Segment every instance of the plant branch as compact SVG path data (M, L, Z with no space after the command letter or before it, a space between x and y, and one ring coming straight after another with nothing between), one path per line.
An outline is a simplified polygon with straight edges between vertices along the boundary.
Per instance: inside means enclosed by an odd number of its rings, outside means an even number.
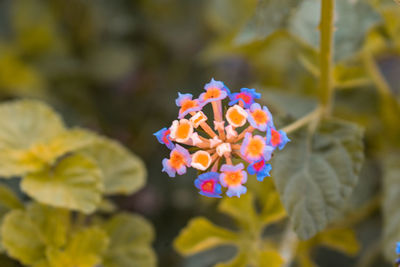
M334 8L335 4L334 0L322 0L321 4L320 41L320 103L324 109L324 114L330 114L333 100L333 65L333 46L334 24Z
M387 82L383 76L372 55L369 51L365 51L363 54L364 61L366 65L368 71L370 75L372 80L375 84L379 91L383 96L391 95L391 91L390 87Z
M288 222L281 241L279 249L280 254L284 261L282 267L286 267L290 266L293 259L295 255L298 242L298 239L296 234L292 229L291 224Z
M321 115L321 108L316 108L316 109L291 124L288 125L281 129L283 131L287 133L289 133L293 132L298 129L308 124L312 121L317 118Z

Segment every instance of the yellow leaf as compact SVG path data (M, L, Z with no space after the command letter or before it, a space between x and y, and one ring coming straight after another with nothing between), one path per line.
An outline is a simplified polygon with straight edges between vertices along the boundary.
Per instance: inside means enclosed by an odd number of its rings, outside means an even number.
M183 255L190 255L209 249L213 248L220 245L229 244L233 244L238 240L238 236L234 233L223 228L215 225L206 219L202 217L198 217L191 220L188 225L183 229L179 235L174 241L174 246L177 251Z
M101 173L97 165L91 159L79 154L75 154L61 159L56 166L37 172L28 174L22 181L21 186L22 190L31 197L40 202L51 206L60 207L81 211L85 213L92 213L100 202L103 185L101 179Z

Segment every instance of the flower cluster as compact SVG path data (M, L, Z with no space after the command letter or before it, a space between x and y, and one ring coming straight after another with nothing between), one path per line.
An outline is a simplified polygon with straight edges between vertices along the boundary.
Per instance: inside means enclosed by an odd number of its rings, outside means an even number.
M178 120L175 120L169 128L164 128L154 134L160 143L171 149L170 156L162 161L163 169L170 177L175 177L176 173L183 175L188 167L192 167L202 172L194 183L200 194L209 197L221 197L222 187L226 188L226 195L239 197L247 191L245 184L247 180L247 174L256 175L257 180L261 181L270 174L271 166L268 162L271 158L273 151L277 148L282 149L289 140L285 132L276 130L273 122L273 118L268 108L254 102L262 96L253 89L243 88L237 93L231 93L223 82L212 80L204 86L205 92L200 95L198 99L193 99L193 95L179 93L175 103L179 108ZM214 116L211 121L202 110L207 104L211 104ZM243 162L235 165L231 161L233 157L242 159L247 164L247 173ZM223 103L224 99L229 99L227 110L223 109Z
M400 242L397 242L396 245L396 254L398 255L398 259L397 257L395 264L397 265L395 266L400 266Z

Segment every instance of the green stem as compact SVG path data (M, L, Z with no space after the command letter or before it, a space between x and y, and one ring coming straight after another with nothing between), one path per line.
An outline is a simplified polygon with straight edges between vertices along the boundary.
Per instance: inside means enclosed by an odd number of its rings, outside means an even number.
M321 114L321 110L320 108L316 108L316 109L291 124L288 125L281 129L283 131L287 133L287 134L293 132L314 120Z
M333 100L333 67L333 50L334 16L334 7L335 3L334 0L322 0L321 9L321 13L320 32L321 32L320 43L320 103L324 109L324 114L330 114Z
M391 90L390 87L383 76L373 56L369 51L365 51L363 54L364 61L366 65L368 71L372 79L382 96L387 96L391 94Z

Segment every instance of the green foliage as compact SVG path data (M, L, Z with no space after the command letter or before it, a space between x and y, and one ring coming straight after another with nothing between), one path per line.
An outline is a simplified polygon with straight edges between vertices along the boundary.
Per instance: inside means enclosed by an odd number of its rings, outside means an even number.
M396 248L396 244L400 239L400 208L399 204L400 198L400 163L398 155L392 155L386 158L384 173L383 188L384 192L383 207L384 231L383 236L383 249L384 255L387 259L391 261L395 261L396 256L393 252Z
M102 225L102 229L104 229L110 238L110 245L105 253L103 265L106 267L125 267L136 266L141 267L156 266L156 257L151 247L151 243L154 238L154 230L148 222L143 218L137 215L123 214L118 214Z
M40 202L49 205L81 211L85 213L92 213L100 202L103 188L101 181L101 172L95 163L88 158L78 154L71 156L67 156L59 161L54 167L37 172L28 174L21 183L21 189L31 197Z
M308 239L327 226L335 217L351 193L357 182L363 159L362 131L358 126L344 122L331 120L322 122L314 135L310 135L305 130L294 137L292 142L285 149L277 154L274 160L273 176L278 190L296 232L303 239Z
M145 167L141 160L117 143L83 129L67 129L59 116L50 108L41 102L32 100L22 100L0 104L0 151L1 157L0 174L5 178L21 177L20 190L35 201L26 206L6 185L0 185L1 244L7 254L25 265L37 267L92 267L102 263L106 266L155 266L156 260L151 245L154 235L151 225L144 219L136 215L121 214L115 216L106 223L102 223L100 217L92 222L86 219L84 214L91 214L108 202L103 196L117 193L130 194L143 187L146 177ZM108 207L113 204L108 204L107 211L116 211ZM72 210L83 213L72 214Z
M192 219L175 240L174 245L177 251L183 255L191 255L223 245L232 245L237 247L238 251L236 255L231 261L214 265L219 267L238 266L280 266L283 261L276 248L261 236L262 231L267 225L278 222L285 216L285 212L279 201L277 194L269 188L270 191L264 191L263 194L267 194L266 198L260 198L262 206L261 212L256 211L254 207L255 203L255 197L249 192L240 198L226 198L222 200L218 206L219 211L229 216L234 219L239 229L238 233L215 225L204 217L199 217ZM268 187L261 187L267 190Z
M312 255L313 249L319 246L324 246L341 252L350 255L355 255L359 251L360 247L359 243L356 238L355 232L353 230L344 228L332 228L318 234L312 238L306 241L299 242L296 248L296 257L301 267L310 267L317 266L312 259Z
M108 195L117 194L131 194L143 187L146 175L146 170L142 161L135 156L130 154L126 149L117 143L103 139L99 139L101 140L79 152L95 160L100 168L103 174L102 176L105 189L104 194ZM131 179L131 177L135 177L135 179Z

